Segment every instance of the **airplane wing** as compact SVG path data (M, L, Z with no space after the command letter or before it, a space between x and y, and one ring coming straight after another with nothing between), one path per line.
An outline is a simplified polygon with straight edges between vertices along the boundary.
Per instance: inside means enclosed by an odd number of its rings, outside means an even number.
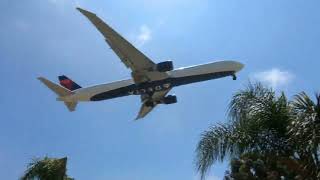
M156 92L150 97L145 96L141 96L142 105L140 109L139 113L135 120L136 120L140 119L144 117L150 112L158 105L157 101L159 101L172 89L167 89L165 90ZM146 103L148 101L152 101L154 102L154 106L147 106Z
M139 83L154 79L155 78L154 74L148 74L149 71L154 71L156 64L152 61L145 55L137 49L129 42L125 39L108 25L102 20L93 13L83 9L77 8L81 13L87 17L96 28L100 31L111 48L117 55L126 66L132 70L132 75L135 81L135 82ZM168 75L165 73L157 72L157 75Z

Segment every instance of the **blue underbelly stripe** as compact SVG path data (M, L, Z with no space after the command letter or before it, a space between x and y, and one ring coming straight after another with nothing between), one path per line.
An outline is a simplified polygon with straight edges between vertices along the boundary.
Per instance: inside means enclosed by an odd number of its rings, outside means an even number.
M149 92L148 89L151 88L155 91L160 91L165 89L166 88L172 88L172 87L184 85L197 82L220 78L232 75L235 72L231 71L226 71L222 72L219 72L206 74L190 76L180 77L168 78L163 80L150 82L143 83L138 85L134 84L116 89L98 94L90 98L91 101L98 101L110 99L120 97L131 95L136 95L143 94ZM170 87L167 87L169 83ZM161 89L158 88L161 87Z

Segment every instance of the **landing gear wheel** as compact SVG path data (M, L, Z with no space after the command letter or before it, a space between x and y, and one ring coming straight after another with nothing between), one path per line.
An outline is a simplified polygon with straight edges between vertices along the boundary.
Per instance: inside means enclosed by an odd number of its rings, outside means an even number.
M233 73L232 78L233 80L237 80L237 76L234 74Z

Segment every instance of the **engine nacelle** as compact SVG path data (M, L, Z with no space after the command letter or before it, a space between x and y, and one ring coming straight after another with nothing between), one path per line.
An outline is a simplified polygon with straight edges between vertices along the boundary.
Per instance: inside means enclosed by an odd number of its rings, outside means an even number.
M173 95L169 95L165 97L164 97L162 101L163 104L172 104L177 103L177 97Z
M165 62L158 63L156 66L157 71L162 72L170 71L173 70L174 66L173 68L173 62L171 61L163 61Z

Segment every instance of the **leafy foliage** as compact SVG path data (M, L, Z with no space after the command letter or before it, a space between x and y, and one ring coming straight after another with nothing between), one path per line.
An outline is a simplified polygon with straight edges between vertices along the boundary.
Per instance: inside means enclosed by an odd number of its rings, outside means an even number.
M267 155L261 155L257 153L244 153L240 158L236 158L232 159L230 164L231 168L231 172L227 171L224 180L234 180L232 179L240 180L267 180L290 179L307 179L306 177L308 176L300 167L299 163L294 159L286 157L275 156L271 154Z
M290 126L289 127L290 142L296 146L298 158L303 162L304 166L303 168L310 170L311 176L317 176L318 179L320 179L320 160L319 162L320 154L320 145L319 147L320 139L320 94L316 94L316 102L314 102L309 98L305 92L296 95L292 103L292 113L294 117Z
M22 180L68 180L73 180L73 179L67 176L66 173L67 157L59 159L44 157L46 158L40 159L33 159L33 160L28 166L28 168L25 173L21 179Z
M252 161L256 160L257 155L264 162L266 166L265 170L272 170L270 164L281 164L282 160L290 161L291 164L286 164L288 168L293 168L292 164L299 167L303 171L294 171L300 173L298 177L306 177L306 176L315 178L320 175L319 163L320 113L320 98L318 94L316 104L304 93L297 95L293 101L288 101L284 93L277 97L273 90L265 87L261 83L252 84L250 83L247 88L238 92L233 96L228 108L228 123L213 126L203 133L196 150L196 162L197 168L201 175L201 179L204 179L206 174L211 166L218 161L223 161L227 159L238 159L239 162L247 162L242 158L247 157ZM258 175L251 173L252 178ZM280 174L280 171L276 171Z

